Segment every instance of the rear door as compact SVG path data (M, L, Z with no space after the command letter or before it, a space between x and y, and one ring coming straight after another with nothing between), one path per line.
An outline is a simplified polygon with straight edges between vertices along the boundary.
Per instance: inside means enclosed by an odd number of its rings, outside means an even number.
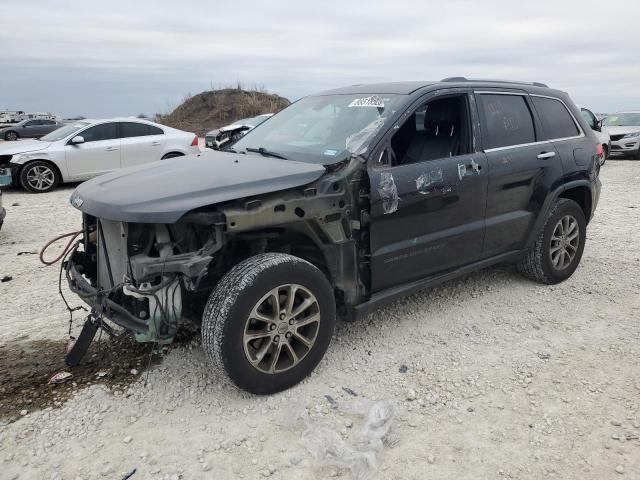
M136 122L120 122L122 154L122 168L153 162L161 159L164 147L166 141L166 137L163 130L155 126L144 123Z
M566 171L575 170L576 166L587 167L593 155L593 141L588 141L577 119L563 100L555 97L531 94L531 98L534 107L537 112L542 128L542 138L552 143L557 151Z
M475 151L477 120L475 110L471 108L470 91L448 89L449 95L428 95L419 101L392 130L381 151L373 154L377 162L369 165L371 209L370 240L372 279L373 292L441 273L478 260L482 252L488 171L484 153ZM446 115L440 115L444 120L428 125L430 112L434 110L433 102L443 99L455 99L460 106L460 122L456 121L456 128L452 129L452 122L446 120ZM444 154L433 155L430 150L440 136L451 136L456 130L462 134L457 141L462 146L453 152L446 148ZM414 149L415 137L426 138L419 149ZM416 156L411 151L421 151Z
M539 123L528 94L523 91L489 89L475 92L481 120L483 148L487 156L489 171L489 180L487 196L486 231L483 257L487 258L523 248L549 190L553 187L553 183L562 177L562 163L553 144L544 140Z
M120 140L118 132L117 122L108 122L92 126L78 133L78 135L84 137L84 143L78 144L73 144L69 141L65 147L65 154L70 177L75 180L81 180L112 171L120 168Z

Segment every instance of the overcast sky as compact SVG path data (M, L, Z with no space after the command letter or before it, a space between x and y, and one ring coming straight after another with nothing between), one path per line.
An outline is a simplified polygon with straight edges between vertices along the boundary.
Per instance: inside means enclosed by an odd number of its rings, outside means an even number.
M53 112L62 115L108 116L163 112L179 103L185 94L241 82L248 86L258 85L292 100L325 89L349 84L393 80L436 80L449 76L513 79L542 82L569 92L577 103L604 112L640 107L640 0L613 1L565 0L520 2L515 0L366 1L277 1L241 0L232 2L148 0L64 1L0 1L0 108Z

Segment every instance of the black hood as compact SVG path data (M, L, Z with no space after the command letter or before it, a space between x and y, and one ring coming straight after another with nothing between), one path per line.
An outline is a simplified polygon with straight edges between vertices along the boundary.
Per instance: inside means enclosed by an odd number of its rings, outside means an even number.
M71 204L86 213L99 218L135 223L174 223L188 211L201 207L240 198L283 190L307 184L321 177L326 170L323 166L295 161L217 151L209 151L204 153L164 160L141 166L121 170L92 179L78 186L71 197Z

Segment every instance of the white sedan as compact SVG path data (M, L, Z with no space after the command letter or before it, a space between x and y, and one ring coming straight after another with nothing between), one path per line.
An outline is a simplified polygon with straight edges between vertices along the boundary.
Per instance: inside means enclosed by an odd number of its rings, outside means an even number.
M199 153L198 139L195 134L186 132L143 120L131 118L118 118L103 120L82 120L67 125L37 140L31 140L7 143L0 143L0 179L11 177L13 184L21 186L30 192L39 193L50 191L59 183L81 181L119 169L184 155Z

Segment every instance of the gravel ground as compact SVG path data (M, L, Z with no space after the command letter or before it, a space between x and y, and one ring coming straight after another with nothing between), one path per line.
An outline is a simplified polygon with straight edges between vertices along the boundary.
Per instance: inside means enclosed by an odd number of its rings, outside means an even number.
M132 479L274 478L278 479L354 477L348 469L321 465L302 447L301 438L327 427L350 446L361 438L364 419L354 412L374 400L390 400L395 404L394 440L376 451L376 479L640 479L640 294L640 162L608 161L602 170L603 190L597 213L590 225L582 264L572 278L558 286L541 286L523 279L509 265L485 270L408 298L352 324L340 323L328 354L311 377L290 391L264 398L243 394L209 371L197 339L172 349L161 362L128 383L79 386L69 399L40 411L25 405L20 419L0 426L0 477L12 479L119 479L136 469ZM72 189L67 186L48 195L29 195L14 189L4 193L9 216L0 235L0 276L13 276L11 281L0 284L0 362L3 350L39 341L61 341L66 337L67 316L57 293L57 270L40 265L33 254L49 237L79 228L80 216L67 202Z

